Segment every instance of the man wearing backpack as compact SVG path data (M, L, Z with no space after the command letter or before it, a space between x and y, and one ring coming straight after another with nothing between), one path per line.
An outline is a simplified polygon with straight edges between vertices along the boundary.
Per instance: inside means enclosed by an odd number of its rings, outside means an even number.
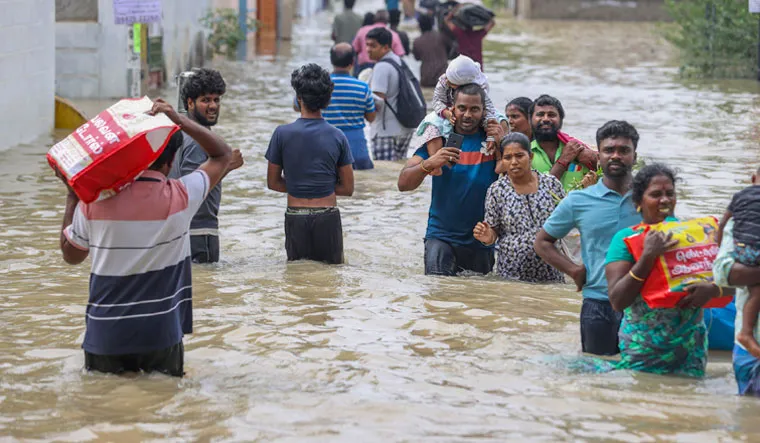
M372 124L370 134L374 160L388 160L393 161L405 159L414 130L424 117L426 112L425 101L417 80L403 61L391 50L392 32L384 28L374 28L366 35L366 44L369 56L376 63L369 88L373 91L379 117Z

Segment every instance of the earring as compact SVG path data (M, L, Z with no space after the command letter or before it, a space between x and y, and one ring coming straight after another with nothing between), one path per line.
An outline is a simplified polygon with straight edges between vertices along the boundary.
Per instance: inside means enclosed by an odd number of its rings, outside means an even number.
M641 211L641 206L637 206L636 211L640 213Z

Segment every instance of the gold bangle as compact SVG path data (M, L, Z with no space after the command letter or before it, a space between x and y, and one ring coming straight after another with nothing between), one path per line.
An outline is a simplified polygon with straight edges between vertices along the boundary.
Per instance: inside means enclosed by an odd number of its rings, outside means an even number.
M629 274L634 280L641 282L643 282L646 280L644 279L639 277L634 274L632 270L631 271L630 269Z
M428 174L430 174L432 171L432 169L429 170L425 168L424 163L425 160L423 160L420 164L421 169Z
M719 294L718 297L723 297L723 291L722 287L716 284L716 286L719 290Z

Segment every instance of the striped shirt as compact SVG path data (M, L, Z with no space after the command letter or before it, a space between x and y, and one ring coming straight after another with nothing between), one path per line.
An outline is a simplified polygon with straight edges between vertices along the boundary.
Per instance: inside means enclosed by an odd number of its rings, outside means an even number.
M140 354L168 348L180 342L184 334L192 332L192 302L190 245L188 233L191 220L209 192L209 179L204 171L198 170L177 180L169 180L160 172L147 170L136 182L114 197L88 204L79 203L75 211L72 224L64 229L64 235L73 246L91 252L92 264L89 289L89 300L86 310L86 331L82 347L89 353L100 355Z
M348 74L338 73L332 73L331 78L335 86L332 95L331 101L327 109L322 111L322 115L325 120L337 128L342 130L361 129L365 127L365 113L375 112L375 105L373 97L368 84L352 77Z

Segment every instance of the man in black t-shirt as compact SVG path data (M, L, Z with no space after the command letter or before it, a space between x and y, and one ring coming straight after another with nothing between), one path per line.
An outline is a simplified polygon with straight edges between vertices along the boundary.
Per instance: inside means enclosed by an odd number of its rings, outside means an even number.
M289 261L307 259L334 264L343 263L343 244L341 218L337 205L337 196L351 196L354 190L353 159L348 142L343 132L328 123L322 118L321 110L328 107L334 86L329 73L316 64L308 64L294 71L291 76L291 84L295 90L301 116L295 122L277 127L272 136L265 156L268 161L267 184L269 189L287 194L288 204L285 220L286 253Z

